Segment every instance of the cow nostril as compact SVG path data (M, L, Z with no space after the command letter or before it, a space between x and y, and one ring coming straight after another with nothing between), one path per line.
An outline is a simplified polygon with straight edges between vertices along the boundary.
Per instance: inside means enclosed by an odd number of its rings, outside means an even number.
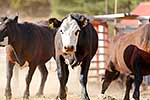
M74 50L74 46L72 45L70 46L64 46L65 51L73 51Z
M65 45L64 47L65 51L67 48Z
M75 49L74 48L74 46L71 46L71 50Z

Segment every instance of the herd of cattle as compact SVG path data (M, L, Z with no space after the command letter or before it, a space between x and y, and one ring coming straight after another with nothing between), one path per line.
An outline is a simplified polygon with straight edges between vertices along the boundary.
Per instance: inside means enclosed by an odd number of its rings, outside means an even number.
M58 94L55 100L67 100L67 89L66 85L68 80L69 73L68 66L69 65L73 68L79 65L81 66L80 79L82 90L82 100L90 100L87 90L86 83L87 85L88 72L90 65L90 63L98 48L98 36L93 26L85 15L77 13L71 13L66 16L60 21L55 18L51 18L45 21L41 21L36 24L28 22L20 23L18 21L18 16L13 17L15 18L3 17L0 18L0 42L4 41L7 36L8 38L8 44L0 44L2 46L9 45L6 47L7 59L7 81L5 91L6 100L10 100L12 98L11 87L11 80L13 73L13 68L16 63L22 66L27 62L29 67L28 73L26 79L26 86L23 99L29 99L30 94L29 90L31 79L37 66L41 74L41 82L39 90L36 95L39 96L43 95L43 91L45 83L48 73L45 63L53 57L56 61L57 67L57 72L60 85ZM101 92L103 95L110 84L113 80L117 79L120 73L124 73L127 77L126 84L126 91L125 95L124 100L129 100L130 98L129 93L132 87L132 83L135 82L135 87L133 97L136 100L140 100L140 93L139 89L144 75L150 74L150 24L142 26L134 32L125 34L117 35L112 42L110 48L110 53L107 65L106 67L104 80L102 86L102 90Z

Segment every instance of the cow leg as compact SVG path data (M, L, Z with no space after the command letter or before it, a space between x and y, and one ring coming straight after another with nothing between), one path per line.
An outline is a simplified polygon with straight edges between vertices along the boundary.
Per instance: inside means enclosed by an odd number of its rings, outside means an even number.
M13 73L14 63L12 63L9 61L7 61L7 79L5 91L6 100L10 100L12 96L11 89L11 80Z
M66 100L67 98L67 92L66 94L67 90L66 83L67 83L69 74L68 66L69 65L65 64L64 60L65 61L63 57L61 55L57 60L56 58L57 66L57 71L58 77L60 84L59 93L57 97L55 98L58 100L59 100L59 98L62 100Z
M41 82L39 90L37 94L35 95L38 96L42 96L43 95L43 91L45 84L45 82L47 78L48 72L46 67L44 63L43 65L39 65L38 68L41 73Z
M112 81L118 78L120 73L116 71L112 72L111 72L107 70L106 69L105 74L104 80L102 84L102 89L101 93L104 94L107 89Z
M139 89L143 79L143 76L140 74L141 66L140 60L141 62L140 56L137 56L134 63L135 68L134 66L135 72L135 81L134 79L135 83L135 88L134 92L133 97L135 100L140 100L140 93Z
M139 75L135 75L135 88L134 92L133 97L135 100L140 100L140 93L139 89L143 79L143 77Z
M26 79L26 89L24 93L24 97L22 98L27 99L29 99L29 94L30 96L29 89L30 83L34 72L36 68L36 66L32 64L30 64L29 67L28 73Z
M86 59L82 62L81 67L80 80L81 88L82 86L82 100L90 100L90 98L89 98L86 85L87 85L88 69L89 71L90 61L87 59Z
M134 79L129 76L128 75L126 82L126 90L124 100L129 100L130 94L129 96L130 92L131 88L132 88L132 84L134 81Z

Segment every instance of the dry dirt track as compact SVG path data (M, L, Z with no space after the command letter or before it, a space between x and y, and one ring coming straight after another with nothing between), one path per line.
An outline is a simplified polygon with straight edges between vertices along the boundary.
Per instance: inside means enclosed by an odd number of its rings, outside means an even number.
M45 86L45 92L44 90L45 97L43 98L38 98L34 97L38 89L40 82L40 74L38 70L37 69L33 77L30 88L31 97L30 100L52 100L50 99L55 98L58 92L58 86L59 88L57 76L55 69L50 69L49 72L48 79ZM19 78L17 79L14 74L12 80L12 87L13 99L11 100L22 100L22 98L25 88L25 77L27 73L28 68L24 68L26 69L19 69L18 75L19 73ZM77 70L72 70L71 68L70 76L68 82L68 100L80 100L81 96L80 95L81 91L80 93L81 87L78 79L77 72L78 74ZM0 100L4 100L4 92L6 81L5 77L6 77L5 71L4 70L3 75L4 73L3 78L0 76L1 82L4 82L0 84ZM90 97L95 98L91 100L98 100L95 97L96 94L98 94L99 90L97 85L95 83L91 83L92 89L93 87L94 93L90 88L89 92L92 91L90 94ZM3 73L0 73L1 76L2 74Z

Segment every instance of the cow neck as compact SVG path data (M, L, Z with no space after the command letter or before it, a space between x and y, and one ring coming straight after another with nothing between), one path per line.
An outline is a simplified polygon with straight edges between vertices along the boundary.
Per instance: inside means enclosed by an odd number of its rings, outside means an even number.
M8 29L7 36L8 34L8 44L12 44L10 45L16 44L17 40L17 35L19 38L19 34L17 26L19 25L16 24L11 25Z
M15 24L11 26L8 31L8 44L12 46L14 53L18 63L21 65L22 65L26 62L25 61L22 54L22 45L20 40L21 36L20 38L21 34L20 36L21 32L19 28L19 24Z

